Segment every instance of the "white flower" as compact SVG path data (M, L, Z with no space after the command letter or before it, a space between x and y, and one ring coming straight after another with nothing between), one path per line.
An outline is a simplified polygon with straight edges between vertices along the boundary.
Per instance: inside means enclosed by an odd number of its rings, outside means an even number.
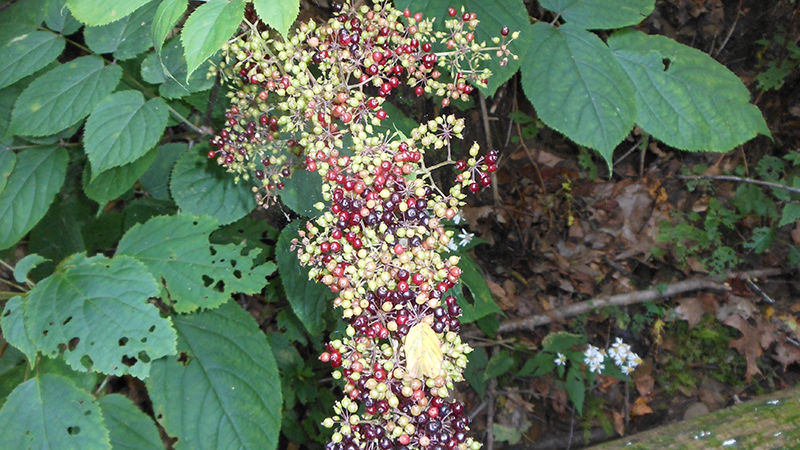
M557 353L557 356L554 361L556 365L561 366L565 366L566 362L566 357L565 355L561 353Z
M452 220L457 226L462 221L462 217L459 212L458 214L455 215Z
M474 238L474 234L466 232L464 229L461 229L461 233L457 236L462 240L459 241L459 245L463 247L467 245Z
M632 352L628 355L627 360L627 364L631 369L632 370L639 366L643 361L638 355Z
M455 251L458 249L458 245L452 240L454 239L449 239L447 244L447 248L451 251Z
M628 358L633 353L629 344L624 343L621 338L617 337L614 343L611 347L608 352L610 356L614 359L614 363L621 368L625 365Z
M588 345L586 350L584 353L585 358L584 361L589 368L590 372L595 373L602 371L605 367L603 363L605 358L604 354L599 348L592 345Z

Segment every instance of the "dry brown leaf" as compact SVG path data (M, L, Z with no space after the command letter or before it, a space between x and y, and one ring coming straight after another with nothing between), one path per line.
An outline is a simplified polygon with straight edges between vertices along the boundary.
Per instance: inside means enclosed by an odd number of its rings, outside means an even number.
M796 244L800 243L800 221L797 221L794 228L791 231L791 236L794 244Z
M630 412L632 417L636 417L645 415L653 413L653 411L642 397L638 397L632 406Z
M759 321L757 326L752 325L746 320L737 314L732 314L722 322L741 331L742 337L738 339L731 340L729 346L735 349L746 358L746 381L749 382L755 374L760 376L761 372L757 365L757 360L763 354L763 349L768 347L775 339L773 328L769 322Z
M635 386L641 398L645 399L647 401L651 401L653 398L653 392L655 381L652 375L647 374L642 376L637 377L634 381Z
M771 357L782 364L784 372L788 366L794 363L800 363L800 349L792 345L785 342L779 342L775 348L775 352Z
M625 433L624 412L612 411L613 426L615 431L622 437Z
M697 297L689 297L678 300L679 305L674 310L678 319L687 321L690 329L697 325L701 320L704 314L703 306Z

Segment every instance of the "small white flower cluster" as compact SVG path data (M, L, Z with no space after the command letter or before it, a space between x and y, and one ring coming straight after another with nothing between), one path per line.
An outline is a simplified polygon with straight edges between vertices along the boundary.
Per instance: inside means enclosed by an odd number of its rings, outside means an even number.
M567 360L565 355L561 353L557 353L557 357L555 358L554 363L559 366L565 366Z
M613 358L614 362L621 370L625 375L630 375L636 367L642 363L642 359L635 353L631 349L630 345L623 342L621 338L617 337L608 352L610 357Z
M584 354L585 357L584 361L587 365L591 373L598 373L602 371L605 367L603 363L605 358L605 352L600 350L599 348L589 344Z

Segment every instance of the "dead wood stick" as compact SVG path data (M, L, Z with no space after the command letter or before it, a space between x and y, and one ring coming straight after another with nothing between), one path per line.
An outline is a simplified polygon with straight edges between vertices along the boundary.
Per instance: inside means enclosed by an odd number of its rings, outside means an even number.
M636 304L699 290L708 290L727 291L731 289L724 281L710 278L696 278L670 284L662 289L651 288L646 290L624 293L606 297L596 297L586 301L569 305L547 314L536 315L519 319L512 320L501 323L498 329L498 333L503 333L521 330L531 330L539 326L548 324L552 322L569 318L598 308ZM762 269L728 274L727 278L740 278L744 279L774 276L785 272L780 269Z
M728 181L740 182L769 187L788 191L793 193L800 194L800 188L793 187L777 183L748 178L734 176L720 175L718 176L678 176L679 179L686 180L705 180Z

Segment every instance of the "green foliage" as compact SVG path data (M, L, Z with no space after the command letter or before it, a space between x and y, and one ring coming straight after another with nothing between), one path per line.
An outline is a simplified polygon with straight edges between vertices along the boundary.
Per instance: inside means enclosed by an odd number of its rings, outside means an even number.
M276 30L285 38L290 27L299 13L299 0L284 0L279 2L268 0L254 0L253 3L258 14L269 26Z
M126 397L119 394L111 394L100 398L98 401L105 424L109 430L111 447L115 449L147 450L151 449L158 450L164 448L157 428L152 420Z
M45 67L58 57L64 49L65 41L60 35L41 31L33 31L33 32L17 37L4 45L0 50L0 59L6 62L0 70L0 88L6 87L27 76Z
M95 27L87 27L84 31L84 36L88 47L97 54L112 53L115 59L120 60L130 59L147 50L153 45L153 41L149 40L149 29L154 17L156 3L152 1L127 16L109 24Z
M194 11L187 20L181 33L181 38L185 51L187 66L187 79L208 58L218 51L222 46L234 33L242 20L245 4L244 0L209 0Z
M66 5L70 10L76 19L90 26L98 26L107 24L124 18L152 0L130 0L109 5L105 0L66 0Z
M642 21L653 11L655 0L580 0L576 1L570 0L543 0L540 5L560 15L568 22L586 29L612 29L635 25Z

